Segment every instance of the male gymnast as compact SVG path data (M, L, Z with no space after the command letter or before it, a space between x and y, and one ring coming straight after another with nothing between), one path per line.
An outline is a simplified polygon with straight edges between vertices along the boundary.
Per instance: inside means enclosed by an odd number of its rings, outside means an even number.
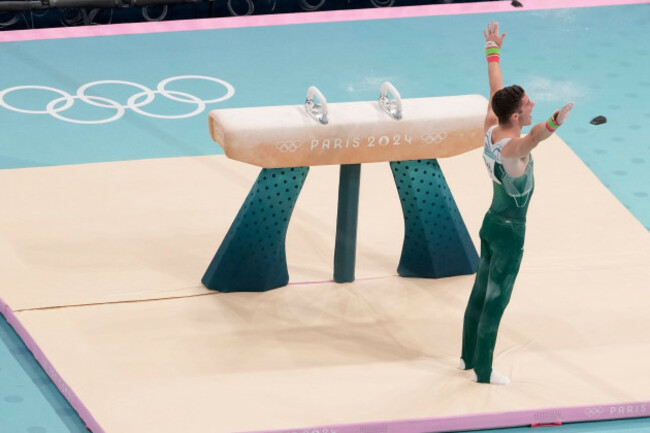
M565 122L574 103L570 103L558 110L546 121L534 125L528 135L521 136L522 127L531 125L534 104L519 85L503 87L500 63L500 49L506 34L500 36L498 23L492 21L484 31L490 90L490 100L484 126L484 159L493 184L493 199L480 230L481 255L477 274L464 317L462 351L459 368L466 370L473 369L475 382L506 385L510 382L509 378L492 369L493 354L500 320L509 301L522 258L527 210L534 188L533 159L530 153L540 142L550 137L557 128Z

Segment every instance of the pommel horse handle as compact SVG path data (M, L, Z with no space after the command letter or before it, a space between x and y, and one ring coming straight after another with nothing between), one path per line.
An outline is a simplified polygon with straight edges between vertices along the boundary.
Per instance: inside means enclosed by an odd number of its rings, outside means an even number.
M324 125L328 124L328 115L327 102L325 98L318 88L314 86L310 86L308 89L306 98L305 107L306 112L320 123ZM314 94L318 97L320 104L316 104L314 101Z
M366 162L390 162L405 220L405 234L398 272L403 277L435 278L474 273L478 264L478 256L436 158L459 155L481 146L483 141L483 123L487 100L479 95L403 99L393 85L387 82L381 85L379 101L328 104L322 93L314 85L308 89L305 106L280 106L214 110L210 114L210 132L229 158L264 167L202 279L206 287L224 292L245 291L263 291L287 285L289 278L286 261L285 240L290 217L311 165L341 165L336 247L334 255L334 279L338 282L354 281L360 164Z
M379 103L384 110L393 118L396 120L400 120L402 117L402 104L401 97L399 93L396 89L390 82L386 81L381 85ZM389 91L392 93L395 99L390 101L387 96Z

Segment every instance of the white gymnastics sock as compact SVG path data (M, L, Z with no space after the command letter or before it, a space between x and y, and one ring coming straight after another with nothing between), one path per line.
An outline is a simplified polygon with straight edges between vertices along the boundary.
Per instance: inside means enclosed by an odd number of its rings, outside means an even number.
M491 373L490 380L490 384L501 385L507 385L510 383L510 379L506 376L494 370ZM476 373L474 371L473 377L473 381L477 382L478 380Z

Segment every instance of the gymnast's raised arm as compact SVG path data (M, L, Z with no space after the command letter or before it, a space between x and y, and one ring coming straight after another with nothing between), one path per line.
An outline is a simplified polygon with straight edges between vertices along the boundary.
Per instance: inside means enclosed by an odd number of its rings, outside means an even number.
M490 96L484 126L484 131L487 131L489 128L498 123L498 119L492 109L492 98L495 93L503 87L502 74L499 62L500 58L500 49L507 34L499 35L499 27L498 23L494 21L488 24L488 28L484 32L486 43L486 54L488 65L488 71L490 90Z
M526 136L512 139L503 149L501 153L506 171L513 176L517 176L522 174L526 167L520 166L520 173L515 169L511 172L510 168L512 164L511 160L518 160L522 158L527 158L528 154L542 141L550 137L560 125L564 123L568 117L570 112L575 103L571 102L560 109L555 111L546 122L541 122L533 126L530 132Z

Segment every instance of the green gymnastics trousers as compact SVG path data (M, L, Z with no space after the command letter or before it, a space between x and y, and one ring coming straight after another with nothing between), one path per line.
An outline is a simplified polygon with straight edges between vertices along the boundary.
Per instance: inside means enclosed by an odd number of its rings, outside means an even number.
M481 248L481 255L474 285L469 299L464 318L462 357L466 369L474 369L479 382L489 383L492 370L493 355L498 328L504 311L509 301L522 258L525 232L525 220L512 220L488 210L480 230Z

